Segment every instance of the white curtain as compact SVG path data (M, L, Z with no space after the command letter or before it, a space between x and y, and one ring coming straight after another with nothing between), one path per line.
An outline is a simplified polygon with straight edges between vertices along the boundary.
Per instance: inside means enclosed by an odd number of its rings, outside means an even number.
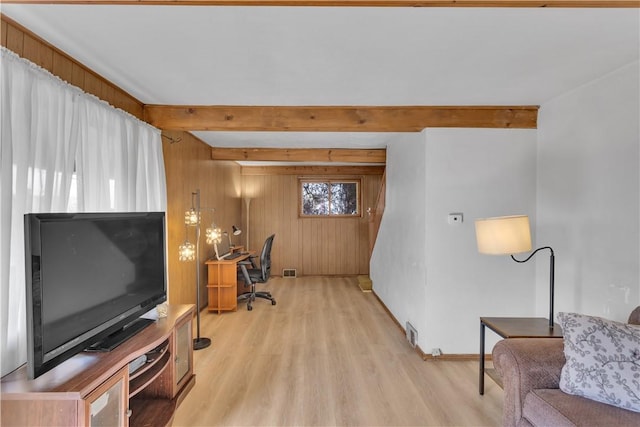
M166 211L166 187L160 131L72 86L6 49L1 47L0 76L1 145L0 156L0 352L2 376L26 362L26 314L23 215L30 212Z
M76 161L76 170L78 178L78 191L77 198L79 211L145 211L166 209L166 189L164 165L159 131L121 112L110 108L106 109L102 103L91 102L83 104L80 110L80 141Z

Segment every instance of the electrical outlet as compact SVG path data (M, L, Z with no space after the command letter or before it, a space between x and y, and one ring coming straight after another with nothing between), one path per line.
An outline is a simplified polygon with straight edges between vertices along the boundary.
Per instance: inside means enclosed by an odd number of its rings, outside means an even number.
M442 352L440 348L433 348L432 351L432 355L433 357L437 357L442 355Z

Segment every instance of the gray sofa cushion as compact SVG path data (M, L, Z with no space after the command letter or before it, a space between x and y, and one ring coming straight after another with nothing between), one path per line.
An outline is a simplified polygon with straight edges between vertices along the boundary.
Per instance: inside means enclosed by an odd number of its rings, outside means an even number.
M552 426L556 427L583 426L639 427L640 423L640 413L629 411L581 397L567 394L558 389L537 389L532 391L526 396L522 412L525 419L534 426Z
M566 363L562 370L560 382L560 389L567 393L584 397L633 411L640 412L640 351L640 325L626 324L598 317L574 313L560 312L558 316L563 332Z

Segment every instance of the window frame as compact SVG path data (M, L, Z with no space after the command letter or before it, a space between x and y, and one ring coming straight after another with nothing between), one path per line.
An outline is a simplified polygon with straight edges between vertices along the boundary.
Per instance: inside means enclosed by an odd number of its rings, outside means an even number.
M359 177L321 177L298 177L298 214L299 218L316 218L320 219L331 218L341 219L348 218L362 218L363 214L362 209L362 179ZM330 187L328 193L329 197L329 214L306 214L302 211L304 206L303 199L303 187L305 183L326 183L330 185L334 184L355 183L356 185L356 213L351 215L347 214L331 214L331 190Z

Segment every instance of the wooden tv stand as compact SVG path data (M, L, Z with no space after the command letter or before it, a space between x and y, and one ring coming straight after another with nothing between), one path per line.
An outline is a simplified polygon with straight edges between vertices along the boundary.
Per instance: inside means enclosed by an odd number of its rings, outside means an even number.
M25 365L1 379L1 405L0 425L5 426L141 426L145 425L162 426L171 425L175 409L194 385L192 320L195 309L193 305L168 305L168 317L161 318L110 352L102 353L80 353L37 378L29 381ZM142 355L147 355L147 362L131 373L129 364Z

